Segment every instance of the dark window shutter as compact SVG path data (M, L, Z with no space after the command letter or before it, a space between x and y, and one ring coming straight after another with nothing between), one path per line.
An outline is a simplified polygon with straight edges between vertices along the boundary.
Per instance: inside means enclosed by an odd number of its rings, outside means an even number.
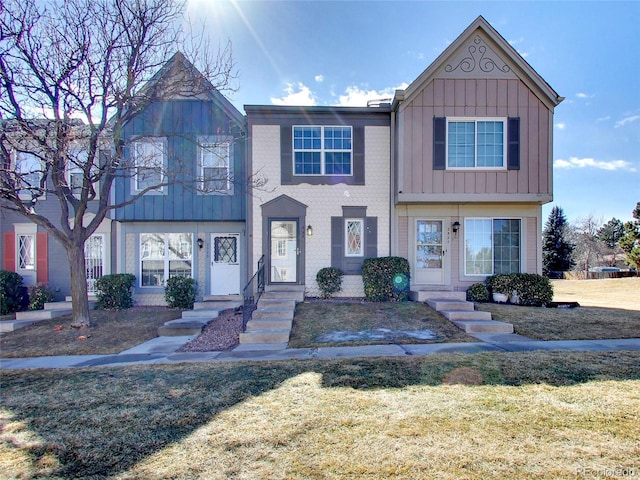
M377 217L365 217L365 258L373 258L377 257Z
M507 131L507 138L508 142L507 151L507 168L510 170L520 170L520 148L519 144L520 136L520 120L517 116L508 118Z
M280 142L281 152L281 185L292 184L293 160L292 125L283 125L281 128Z
M446 117L434 117L433 122L433 170L445 170L446 166Z
M343 229L343 217L331 217L331 266L339 269L344 270L344 264L343 266L344 257L343 244L344 246Z
M353 126L353 172L352 172L354 179L356 185L365 185L365 169L364 146L364 126Z

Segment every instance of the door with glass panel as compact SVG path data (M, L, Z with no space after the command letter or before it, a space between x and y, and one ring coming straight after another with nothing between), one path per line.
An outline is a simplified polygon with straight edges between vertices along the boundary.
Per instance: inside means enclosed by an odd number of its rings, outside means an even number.
M240 293L240 234L222 234L212 233L211 250L211 295L235 295Z
M443 232L443 220L417 219L415 225L415 232L414 269L413 282L417 284L444 284L445 258L445 248Z
M298 243L298 222L295 220L270 220L270 260L269 264L270 274L270 283L297 283L298 259L300 255L300 249Z
M91 296L96 294L95 283L97 279L104 275L105 259L105 235L101 234L96 234L89 237L85 243L85 264L87 287L88 292Z

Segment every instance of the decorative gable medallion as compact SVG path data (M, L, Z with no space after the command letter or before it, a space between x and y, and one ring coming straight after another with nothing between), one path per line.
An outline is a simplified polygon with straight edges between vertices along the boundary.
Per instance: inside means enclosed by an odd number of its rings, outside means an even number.
M478 34L470 43L461 49L459 53L455 56L444 67L442 76L453 78L465 78L471 76L479 78L513 78L514 76L511 67L504 62L487 44Z

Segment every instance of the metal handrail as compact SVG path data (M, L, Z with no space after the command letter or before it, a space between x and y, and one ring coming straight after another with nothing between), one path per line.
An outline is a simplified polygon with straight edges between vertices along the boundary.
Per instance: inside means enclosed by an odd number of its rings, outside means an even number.
M257 304L264 290L265 283L264 262L264 255L262 255L257 264L257 270L244 288L243 291L243 332L246 328L247 323L253 312L257 308Z

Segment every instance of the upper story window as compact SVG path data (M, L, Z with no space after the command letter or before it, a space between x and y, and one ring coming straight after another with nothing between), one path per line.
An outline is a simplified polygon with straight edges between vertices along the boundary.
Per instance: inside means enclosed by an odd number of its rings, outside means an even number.
M480 120L466 119L448 119L447 126L447 168L504 168L506 155L506 134L505 119L484 119Z
M19 191L19 195L21 199L31 199L32 195L30 191L33 191L40 188L40 182L42 177L43 171L42 163L36 154L25 152L17 152L15 155L15 164L16 180Z
M294 175L336 175L351 176L353 171L352 158L352 127L334 126L293 126L293 160Z
M80 148L70 150L66 168L67 183L73 194L76 198L80 198L84 183L84 168L88 160L88 151ZM97 184L94 184L95 198L98 198L99 190ZM91 170L92 175L96 172L98 167L96 165L92 165Z
M166 143L164 138L144 138L146 139L135 141L133 144L134 165L135 169L134 182L134 190L141 191L151 187L161 191L159 186L163 181L163 173L166 162Z
M200 176L201 182L200 189L204 193L226 192L230 190L230 158L231 146L229 142L217 142L215 143L204 143L199 146L199 154Z

